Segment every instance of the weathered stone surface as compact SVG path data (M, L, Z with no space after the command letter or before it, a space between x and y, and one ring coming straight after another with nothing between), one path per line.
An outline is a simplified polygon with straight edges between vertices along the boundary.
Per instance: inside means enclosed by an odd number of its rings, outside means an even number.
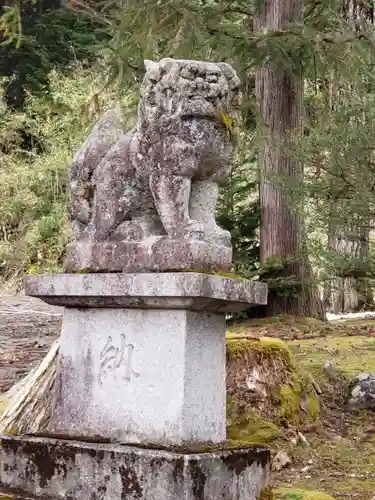
M353 408L360 409L367 409L375 411L375 374L367 373L359 373L353 380L350 385L349 392L349 403Z
M144 449L126 446L103 444L96 444L38 438L10 438L2 438L0 449L0 484L6 492L16 488L38 498L54 500L128 500L132 499L149 500L258 500L261 489L269 484L270 455L269 451L260 447L239 450L198 453Z
M218 184L230 174L234 144L230 123L236 118L241 99L240 82L234 71L228 64L181 60L163 59L158 63L147 61L146 74L142 85L137 127L131 133L123 134L120 118L113 112L107 112L94 128L92 133L74 160L70 172L70 182L72 194L71 213L73 232L77 241L89 242L94 245L86 248L73 244L67 249L66 270L83 269L83 265L92 270L116 271L120 270L139 271L143 263L146 269L163 270L164 261L167 269L180 269L180 259L189 268L199 263L207 270L230 262L230 234L215 223L215 210L218 194ZM203 242L208 245L207 260L193 243ZM148 246L155 254L155 261L146 258L145 250ZM158 247L158 239L171 239L173 243L160 242ZM130 246L131 242L143 242L146 244ZM166 258L162 259L162 253L167 247ZM121 241L129 244L116 246ZM134 256L131 249L141 254ZM217 249L222 248L222 257Z
M112 274L69 274L37 276L31 275L25 278L25 294L40 298L51 304L79 307L97 307L162 308L214 311L212 312L236 312L254 305L266 304L267 298L267 288L265 284L249 280L241 280L216 275L189 272L185 273L151 273L129 274L118 273Z
M220 443L226 439L225 348L225 315L182 310L93 308L87 309L65 308L56 379L55 394L50 429L56 435L99 437L122 443L147 443L167 445L180 445L184 443Z
M160 239L150 238L141 242L77 242L67 245L67 255L69 255L65 268L66 272L76 272L82 270L95 273L100 272L124 272L129 273L142 272L181 271L192 269L215 271L220 270L229 272L232 268L232 248L220 246L197 241L184 241L164 238Z

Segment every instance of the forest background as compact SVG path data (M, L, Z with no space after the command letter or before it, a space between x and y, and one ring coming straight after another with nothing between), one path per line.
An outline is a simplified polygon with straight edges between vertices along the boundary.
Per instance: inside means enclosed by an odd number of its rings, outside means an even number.
M244 102L241 119L235 129L239 147L232 176L222 188L218 213L218 221L232 233L236 274L268 282L269 306L247 312L263 316L286 314L324 318L325 311L341 312L374 309L375 263L374 228L375 218L375 4L366 0L107 0L68 0L62 4L57 0L9 0L1 3L0 36L0 271L3 287L18 286L24 273L54 272L60 270L65 246L70 237L67 216L68 191L67 172L72 157L95 120L109 107L121 104L126 130L134 125L139 86L144 73L143 60L170 57L227 61L235 67L243 83Z

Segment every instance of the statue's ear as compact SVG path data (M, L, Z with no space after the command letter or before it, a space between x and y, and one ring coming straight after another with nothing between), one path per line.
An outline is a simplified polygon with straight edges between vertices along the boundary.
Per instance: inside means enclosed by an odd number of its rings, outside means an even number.
M144 60L144 63L146 71L149 71L153 69L157 69L158 65L159 64L155 62L150 60Z

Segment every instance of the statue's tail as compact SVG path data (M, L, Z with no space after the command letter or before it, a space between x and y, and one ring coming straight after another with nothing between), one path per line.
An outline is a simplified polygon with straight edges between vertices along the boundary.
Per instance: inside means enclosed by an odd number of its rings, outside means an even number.
M80 230L88 224L91 214L91 210L93 193L93 189L91 181L94 171L101 161L109 151L114 144L119 140L123 133L123 129L120 116L120 111L113 109L106 112L98 121L93 128L91 133L75 156L69 172L69 179L72 198L71 201L70 213L75 232Z

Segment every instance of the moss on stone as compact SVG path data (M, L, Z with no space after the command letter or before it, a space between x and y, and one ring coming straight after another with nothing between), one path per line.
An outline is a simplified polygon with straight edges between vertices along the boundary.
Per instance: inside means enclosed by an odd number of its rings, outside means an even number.
M255 414L248 411L259 410L258 417L272 424L299 426L307 422L318 418L320 409L319 400L307 376L301 372L294 360L291 352L285 342L277 338L264 337L259 339L239 338L229 336L227 343L227 358L229 378L228 392L232 395L227 404L228 423L230 431L243 439L254 439L250 433L256 434L262 440L258 443L267 443L274 438L275 433L271 431L271 437L260 435L253 430L252 422ZM249 392L247 388L247 376L252 380L254 366L257 372L254 380L262 380L267 384L262 386L262 382L255 382L255 393L261 402L258 407L252 402L258 400L249 398ZM267 387L268 392L264 393L263 387Z
M195 454L208 453L222 451L231 451L240 450L245 448L248 450L252 450L256 453L260 453L265 452L269 453L269 449L261 443L257 443L247 439L242 440L240 439L227 439L226 441L219 443L209 443L193 445L168 446L162 447L161 446L148 443L146 448L151 449L167 451L184 454Z
M285 385L280 387L280 415L281 419L293 425L298 425L303 423L307 420L315 421L318 417L320 412L320 405L318 397L313 390L309 381L297 370L291 377L290 385ZM301 411L303 406L304 410Z
M257 496L257 500L275 500L275 497L273 489L271 487L267 487L262 489L258 497Z
M319 416L320 410L320 403L318 398L315 393L310 392L307 396L307 415L308 419L312 420L316 420Z
M247 412L236 415L233 414L228 416L227 421L228 426L227 429L228 439L231 443L240 442L245 445L250 444L266 444L272 441L281 435L281 432L275 424L269 420L264 418L254 409L249 409Z
M333 497L322 492L303 490L304 489L286 488L281 488L274 491L274 498L277 500L335 500Z
M249 281L249 279L245 277L226 270L221 270L219 269L215 271L211 271L206 269L201 269L197 268L199 269L185 269L181 272L187 272L203 274L209 275L213 275L239 280L244 280Z
M251 346L248 341L240 340L227 340L226 348L226 352L227 358L230 361L243 358L248 352L251 347Z
M240 358L250 351L256 351L260 359L277 355L283 358L286 364L290 369L294 370L295 366L291 352L287 346L282 340L275 338L270 338L264 337L259 339L239 338L231 337L230 332L227 332L227 357L228 361Z
M285 386L280 387L280 415L281 419L286 421L294 425L300 424L301 419L300 415L301 395L301 390L299 385L291 385Z

